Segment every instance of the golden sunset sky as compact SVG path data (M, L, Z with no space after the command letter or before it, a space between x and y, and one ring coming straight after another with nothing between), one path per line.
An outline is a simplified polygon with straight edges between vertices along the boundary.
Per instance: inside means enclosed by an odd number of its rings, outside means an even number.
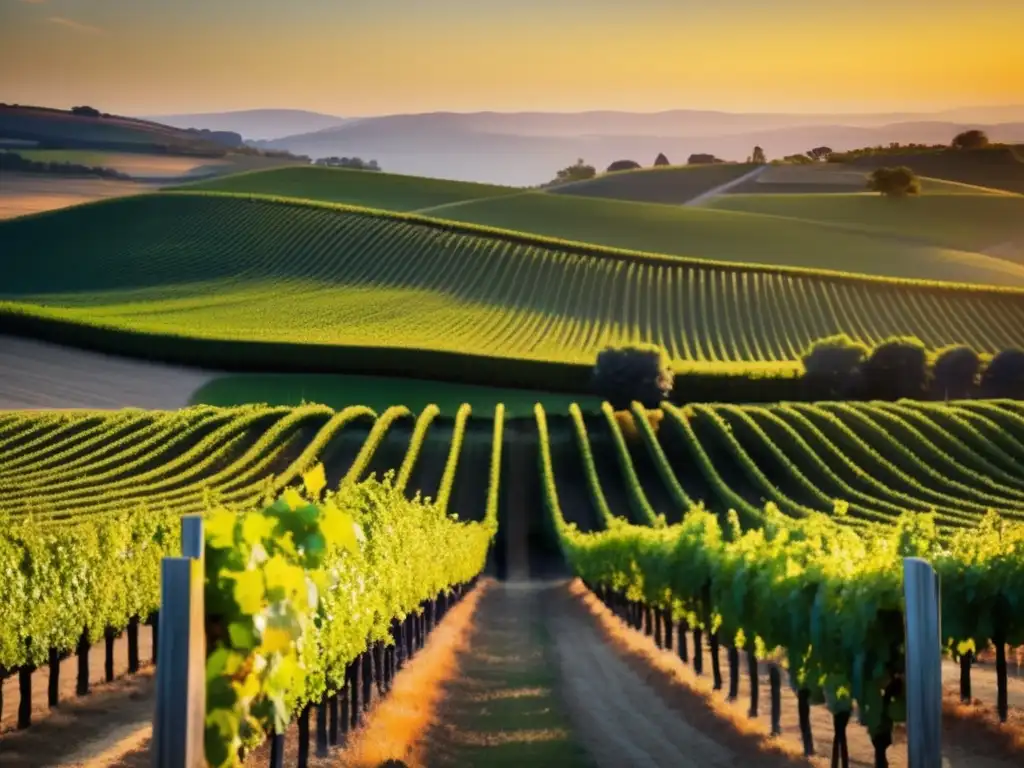
M429 111L618 109L648 111L678 108L800 112L925 110L974 105L1021 104L1024 97L1024 0L716 0L698 3L685 0L265 0L0 0L0 102L66 107L83 103L126 114L158 114L272 107L303 108L347 116Z

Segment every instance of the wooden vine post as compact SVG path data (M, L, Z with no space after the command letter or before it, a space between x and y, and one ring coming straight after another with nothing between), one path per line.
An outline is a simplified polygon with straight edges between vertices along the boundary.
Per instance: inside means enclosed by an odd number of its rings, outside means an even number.
M908 764L909 768L930 768L941 765L942 690L940 608L939 597L940 591L939 578L929 563L921 558L904 558L905 623L906 639L905 649Z
M204 747L206 642L205 638L203 525L201 516L182 517L182 557L164 557L161 566L161 597L156 701L153 734L152 761L155 768L200 768L205 765Z

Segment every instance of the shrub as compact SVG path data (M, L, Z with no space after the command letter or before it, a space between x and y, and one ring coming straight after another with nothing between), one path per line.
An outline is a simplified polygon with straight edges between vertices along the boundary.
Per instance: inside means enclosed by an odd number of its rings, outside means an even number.
M654 162L654 167L663 166L669 166L670 162L664 153L659 153Z
M1010 398L1019 399L1024 398L1024 350L1016 349L1007 349L994 356L981 377L981 389L983 396L988 397Z
M846 376L851 374L870 353L868 346L856 341L845 334L839 334L816 340L801 358L807 375L833 375Z
M932 392L937 399L961 399L970 397L977 387L981 360L977 352L969 347L961 345L953 345L937 351L933 369Z
M639 169L643 166L636 162L631 160L617 160L610 164L607 169L609 173L613 172L626 171Z
M904 166L897 167L884 167L875 169L868 178L867 186L869 190L876 191L887 197L904 197L918 194L921 188L919 178L911 169Z
M696 153L690 155L687 160L688 164L715 164L725 162L711 154L703 153Z
M922 341L912 337L896 337L887 340L875 348L869 358L860 366L862 394L870 399L897 400L903 398L922 398L926 392L929 376L927 351Z
M805 381L815 393L816 398L824 399L851 394L858 386L858 368L870 352L868 347L844 334L839 334L816 340L802 357Z
M612 405L615 410L629 410L633 401L639 402L646 408L656 408L671 395L674 377L667 353L656 345L640 344L602 350L598 355L592 378L593 391Z

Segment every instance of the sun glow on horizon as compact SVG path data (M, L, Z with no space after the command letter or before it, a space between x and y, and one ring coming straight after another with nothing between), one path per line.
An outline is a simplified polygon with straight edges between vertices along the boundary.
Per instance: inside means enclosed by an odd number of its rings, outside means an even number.
M1020 48L1024 4L1013 0L976 0L969 15L944 13L951 0L933 0L925 11L915 0L868 0L854 6L783 0L767 6L750 0L721 0L712 8L688 8L661 0L636 0L627 10L609 0L521 0L517 2L442 0L427 5L406 0L378 0L347 8L326 0L310 0L297 7L283 2L226 0L213 4L184 0L171 5L149 0L118 0L87 6L68 0L0 0L0 96L4 101L65 106L86 102L131 115L273 107L304 108L352 116L401 112L623 109L648 112L676 108L699 108L732 111L906 111L1021 103L1024 63Z

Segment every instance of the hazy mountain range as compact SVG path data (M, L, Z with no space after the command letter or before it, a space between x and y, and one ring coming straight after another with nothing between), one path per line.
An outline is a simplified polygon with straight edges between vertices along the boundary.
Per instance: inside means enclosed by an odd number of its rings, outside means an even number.
M932 113L802 114L787 113L733 113L697 110L674 110L650 114L613 111L570 113L438 113L395 115L354 119L295 110L256 110L238 113L167 116L154 119L176 126L238 131L255 146L283 149L317 158L328 156L355 156L377 160L386 171L455 179L533 186L551 179L557 170L581 157L602 170L615 159L631 159L648 166L662 152L674 163L684 163L691 153L711 153L724 159L745 160L755 145L762 146L770 159L824 145L841 150L894 142L947 143L959 130L982 127L993 141L1024 142L1024 105L1020 106L962 108ZM299 131L281 133L288 126L303 126Z
M179 128L197 128L218 131L230 131L238 133L248 140L264 140L311 132L342 125L349 121L342 117L303 110L285 109L257 109L229 112L147 116L146 119Z

